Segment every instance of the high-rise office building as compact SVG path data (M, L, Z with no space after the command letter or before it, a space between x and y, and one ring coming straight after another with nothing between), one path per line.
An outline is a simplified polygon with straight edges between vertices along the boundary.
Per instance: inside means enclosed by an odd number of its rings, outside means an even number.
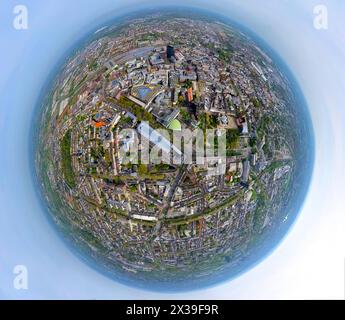
M167 47L167 58L169 59L174 58L175 52L175 50L173 46L169 45Z

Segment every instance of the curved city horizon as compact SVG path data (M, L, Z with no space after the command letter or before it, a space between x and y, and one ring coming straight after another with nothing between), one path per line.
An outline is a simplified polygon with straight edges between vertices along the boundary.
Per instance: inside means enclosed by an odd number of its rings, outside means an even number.
M311 122L309 116L305 101L297 83L289 70L285 64L262 40L255 36L254 41L258 43L262 50L268 53L269 56L273 58L275 62L289 80L293 91L296 97L302 116L305 121L306 129L310 139L307 143L310 152L308 154L309 158L304 159L306 163L304 180L299 184L301 184L298 196L293 206L293 214L290 214L280 232L275 234L276 239L271 241L254 255L255 257L238 271L234 273L225 271L212 279L208 279L203 282L199 282L192 286L188 284L173 288L165 286L161 287L158 282L154 287L147 288L146 284L140 285L135 281L119 279L117 276L112 275L109 271L90 260L86 255L82 255L82 259L87 262L99 271L103 272L114 279L123 283L141 287L144 289L164 291L196 290L202 287L207 287L212 286L218 283L230 280L248 270L264 259L268 254L274 250L290 228L301 209L306 194L308 189L312 173L314 153L314 146ZM94 33L91 33L68 53L70 53L77 50L88 43L92 42L92 38L94 38ZM219 16L218 19L226 19L228 24L232 25L229 19ZM108 20L101 25L112 25ZM118 20L126 19L129 15L124 15ZM248 30L242 28L241 32L248 34ZM80 255L78 249L73 251ZM249 35L253 38L253 32ZM34 133L37 127L32 129ZM192 11L199 11L193 8ZM53 74L57 74L54 70ZM101 30L100 33L105 30Z

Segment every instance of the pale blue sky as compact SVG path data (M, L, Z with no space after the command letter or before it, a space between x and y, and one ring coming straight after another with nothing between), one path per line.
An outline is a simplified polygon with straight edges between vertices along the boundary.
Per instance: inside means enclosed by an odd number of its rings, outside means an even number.
M33 112L40 90L53 66L70 47L105 15L117 14L138 7L138 3L148 3L147 1L81 0L69 1L65 0L19 1L29 8L29 30L17 31L12 26L13 8L17 1L1 0L0 5L0 125L2 136L0 144L0 298L78 298L87 299L104 298L108 299L193 298L344 298L345 218L344 191L345 125L344 97L345 79L345 2L341 0L260 0L232 0L212 1L211 9L220 12L254 31L268 43L285 61L297 79L309 105L316 135L316 164L311 188L302 212L292 230L282 243L267 259L250 271L236 279L213 288L188 293L170 294L153 293L124 286L106 278L79 260L64 244L48 222L40 207L32 186L28 155L29 131ZM13 288L13 267L18 264L27 265L29 272L29 291L18 291ZM315 4L326 4L329 11L329 30L318 31L313 26L313 9ZM192 1L184 0L179 3L208 7L209 1Z

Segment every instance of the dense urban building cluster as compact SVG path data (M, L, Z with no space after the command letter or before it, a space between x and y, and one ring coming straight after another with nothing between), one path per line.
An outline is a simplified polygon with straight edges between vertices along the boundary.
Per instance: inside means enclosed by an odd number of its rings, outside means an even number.
M66 64L57 79L44 107L41 122L40 150L37 163L49 206L57 223L79 244L109 269L143 279L170 281L206 277L225 268L236 267L260 242L268 231L284 221L289 213L286 209L294 193L293 179L296 169L296 154L300 139L296 125L298 117L289 83L268 55L249 37L236 29L218 21L158 14L153 14L143 18L134 18L118 26L105 27L97 31L85 47L78 50ZM192 161L185 163L184 149L162 133L163 129L172 135L185 130L204 132L208 130L225 133L226 157L223 161L215 154L199 164L192 153ZM161 163L144 162L142 154L157 148L162 159ZM139 147L137 153L130 153L136 142ZM173 155L182 163L171 162Z

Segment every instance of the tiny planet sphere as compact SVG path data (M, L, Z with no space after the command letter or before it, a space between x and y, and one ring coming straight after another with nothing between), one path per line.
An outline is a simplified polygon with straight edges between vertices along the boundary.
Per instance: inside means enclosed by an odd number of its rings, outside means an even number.
M313 158L312 133L309 116L298 88L276 56L254 37L220 17L197 11L188 12L160 11L128 16L106 25L91 35L69 57L57 74L41 106L36 126L37 134L35 160L37 177L50 216L68 242L94 267L120 282L153 290L189 290L212 285L239 275L262 259L286 233L300 210L309 185ZM208 138L213 131L216 136Z

